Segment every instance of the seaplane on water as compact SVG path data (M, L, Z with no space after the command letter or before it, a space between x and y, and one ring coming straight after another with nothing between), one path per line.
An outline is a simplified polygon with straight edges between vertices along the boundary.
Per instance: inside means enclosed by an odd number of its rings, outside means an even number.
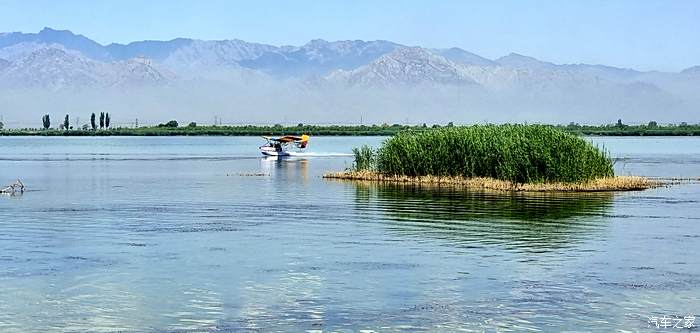
M288 136L276 137L270 137L264 136L262 137L268 141L265 145L259 147L262 154L268 156L289 156L294 153L289 151L293 148L297 152L307 147L309 139L308 135L295 136L287 135Z

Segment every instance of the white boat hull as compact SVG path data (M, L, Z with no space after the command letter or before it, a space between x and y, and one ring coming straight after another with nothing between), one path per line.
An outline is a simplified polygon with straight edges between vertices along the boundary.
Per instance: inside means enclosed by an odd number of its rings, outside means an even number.
M278 152L276 151L261 151L262 154L266 156L291 156L291 154L289 152L283 151Z
M283 149L282 150L278 150L273 147L265 146L261 147L260 148L261 153L265 156L290 156L291 154L287 151Z

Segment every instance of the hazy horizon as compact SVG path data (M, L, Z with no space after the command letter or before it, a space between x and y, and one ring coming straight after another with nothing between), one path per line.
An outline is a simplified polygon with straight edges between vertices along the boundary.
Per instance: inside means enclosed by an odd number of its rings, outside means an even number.
M519 122L603 124L622 119L628 123L658 123L700 122L700 50L694 31L700 31L700 3L691 1L537 2L498 1L489 3L445 1L439 3L358 1L353 3L304 1L291 3L208 1L156 1L145 4L135 1L103 1L29 2L4 0L0 20L0 113L6 128L39 126L42 115L47 113L57 120L67 113L86 122L91 112L111 112L113 124L155 124L173 119L182 122L213 123L215 117L231 124L361 123L448 123ZM193 38L197 41L181 41L174 38ZM163 42L127 43L158 40Z

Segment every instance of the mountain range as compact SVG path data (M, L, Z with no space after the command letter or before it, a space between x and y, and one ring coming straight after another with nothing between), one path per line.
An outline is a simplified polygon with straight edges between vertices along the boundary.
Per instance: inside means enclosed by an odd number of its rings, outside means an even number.
M23 109L28 113L44 105L25 101L21 96L48 96L65 109L82 109L99 105L94 100L84 104L79 98L56 98L67 95L83 96L120 95L115 99L131 98L130 111L171 108L153 97L186 92L193 98L177 108L198 108L197 98L214 114L235 114L230 105L245 104L247 109L292 118L295 110L311 109L317 118L338 116L339 121L351 121L359 111L380 115L387 105L395 107L394 114L376 120L404 119L402 112L417 120L428 120L436 114L429 111L431 100L447 110L440 116L460 121L507 120L516 115L525 120L582 119L577 112L583 112L592 117L606 116L612 110L619 110L617 116L652 117L655 112L664 116L695 120L700 102L696 92L700 86L700 65L675 73L638 70L591 64L556 64L514 53L495 59L489 59L456 47L438 49L404 45L384 40L368 41L356 40L338 41L312 40L302 46L277 46L238 40L203 40L180 38L167 41L140 41L124 44L103 45L71 31L46 28L37 33L0 33L0 108L7 110ZM279 103L256 100L251 97L269 98L270 93L279 98ZM209 111L196 110L201 117ZM354 104L352 98L363 98Z

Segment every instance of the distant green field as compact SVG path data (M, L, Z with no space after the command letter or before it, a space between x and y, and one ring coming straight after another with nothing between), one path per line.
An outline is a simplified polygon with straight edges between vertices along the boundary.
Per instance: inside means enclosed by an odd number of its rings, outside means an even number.
M401 125L397 124L369 125L306 125L300 124L296 126L283 126L279 125L265 126L248 125L232 126L202 126L198 125L173 127L163 125L150 127L128 128L123 127L106 129L90 130L71 129L67 130L53 129L8 129L0 130L0 136L145 136L195 136L199 135L222 136L292 135L307 134L313 136L390 136L406 130L415 131L420 131L432 128L439 128L452 127L448 125ZM567 125L549 125L555 128L579 135L624 136L695 136L700 135L700 124L682 124L675 125L633 125L615 124L594 126L573 124Z

